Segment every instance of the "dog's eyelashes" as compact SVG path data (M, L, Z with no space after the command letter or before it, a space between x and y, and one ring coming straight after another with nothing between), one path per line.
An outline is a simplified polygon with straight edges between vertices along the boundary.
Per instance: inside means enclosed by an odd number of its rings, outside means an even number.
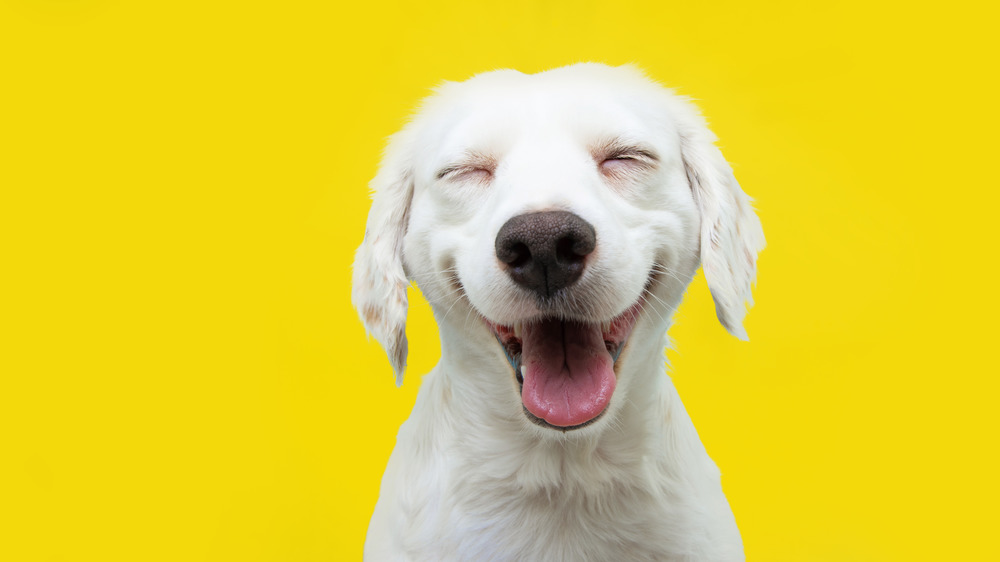
M626 154L617 155L611 156L605 159L605 161L616 160L637 160L637 156Z
M450 179L454 180L473 179L489 179L493 177L493 170L485 168L456 167L458 168L446 168L437 173L437 179Z
M603 174L610 177L616 177L643 170L649 167L650 164L646 161L635 155L618 155L606 158L600 162L599 167Z
M659 157L653 148L642 143L638 143L617 137L599 143L592 148L592 153L597 161L617 160L633 160L651 163L655 163L659 161Z
M614 156L616 157L607 158L602 161L600 165L604 168L619 166L632 165L632 163L637 162L637 159L631 156Z
M659 160L655 152L643 146L625 142L621 139L613 139L597 147L593 152L600 171L607 178L613 180L625 180L637 174L655 167Z
M437 172L435 179L440 180L446 177L455 172L459 168L449 167L441 170Z
M462 182L473 181L482 183L491 181L498 164L498 160L496 156L490 153L471 150L463 154L462 157L441 169L436 175L436 179Z
M492 170L486 168L474 167L460 167L456 168L447 168L438 172L436 179L460 182L466 182L487 183L491 181L493 176Z

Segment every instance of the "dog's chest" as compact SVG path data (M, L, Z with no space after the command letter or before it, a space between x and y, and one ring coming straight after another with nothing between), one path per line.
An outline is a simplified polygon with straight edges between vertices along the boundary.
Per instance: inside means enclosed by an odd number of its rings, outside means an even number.
M683 559L685 553L699 550L686 539L699 534L689 532L692 522L686 520L666 502L647 493L611 487L600 493L531 493L502 486L490 489L479 486L480 494L453 496L439 515L448 523L427 525L434 517L418 521L412 520L411 537L417 539L409 544L407 549L411 559L600 561L613 560L666 560Z

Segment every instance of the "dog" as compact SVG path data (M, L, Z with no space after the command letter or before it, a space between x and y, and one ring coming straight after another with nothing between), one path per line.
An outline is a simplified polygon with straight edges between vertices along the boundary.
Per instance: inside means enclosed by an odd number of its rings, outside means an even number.
M406 362L407 286L414 281L431 305L440 332L441 360L423 380L412 415L402 426L384 476L363 552L367 560L572 561L649 560L724 561L744 559L741 535L720 484L720 472L709 457L665 369L666 331L687 286L702 265L721 324L741 341L764 236L759 221L696 107L632 68L583 63L529 75L507 69L440 86L402 130L391 137L376 176L365 236L355 256L352 300L367 330L384 348L400 385Z

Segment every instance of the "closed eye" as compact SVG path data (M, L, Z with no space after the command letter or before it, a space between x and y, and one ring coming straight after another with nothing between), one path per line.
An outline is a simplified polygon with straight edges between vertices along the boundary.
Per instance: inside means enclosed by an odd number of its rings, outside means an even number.
M487 182L491 180L497 165L497 159L493 155L472 151L465 153L462 159L439 170L436 175L436 179L440 180L445 179L451 181L470 181Z
M615 144L610 146L605 146L603 151L598 152L597 159L601 173L609 177L618 178L654 168L660 159L650 150L636 146L623 146Z
M605 147L602 155L604 161L611 160L631 160L641 162L646 162L652 164L658 162L658 158L655 153L648 149L637 146L627 146L614 145Z
M595 160L599 163L607 161L632 161L651 164L659 163L659 158L655 152L643 143L631 141L621 137L613 137L594 144L591 150Z
M450 179L454 180L471 179L491 179L493 172L491 169L481 167L459 166L454 167L448 167L441 170L436 174L436 179Z

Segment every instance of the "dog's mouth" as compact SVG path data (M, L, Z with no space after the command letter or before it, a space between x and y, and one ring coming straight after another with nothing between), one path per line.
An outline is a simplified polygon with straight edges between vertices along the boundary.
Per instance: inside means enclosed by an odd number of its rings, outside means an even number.
M645 295L636 303L608 322L593 323L549 317L508 326L486 321L501 346L513 370L518 384L525 413L529 420L543 426L566 431L583 427L596 421L607 409L617 382L615 365L635 325L645 299Z

